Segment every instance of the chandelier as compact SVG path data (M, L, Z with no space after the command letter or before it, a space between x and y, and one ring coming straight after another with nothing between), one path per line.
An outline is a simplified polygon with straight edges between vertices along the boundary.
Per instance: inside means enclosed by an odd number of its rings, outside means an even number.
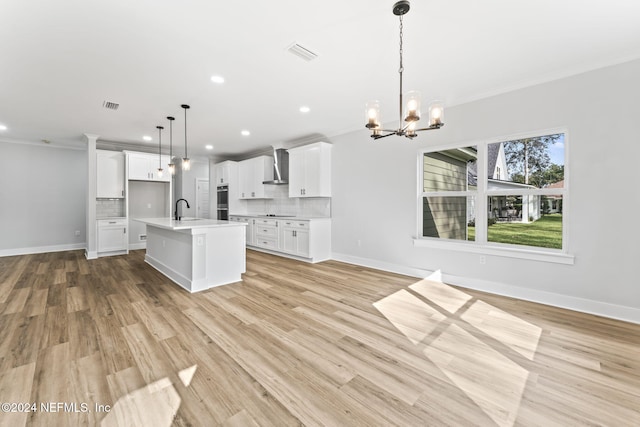
M371 137L375 140L393 135L402 136L412 139L417 136L416 132L438 129L444 126L444 112L442 103L439 101L432 101L429 106L429 118L428 127L420 128L416 128L417 123L420 119L421 114L420 107L420 93L416 91L411 91L406 94L406 105L403 104L403 16L410 10L410 1L403 0L395 3L393 7L393 14L399 16L400 26L400 47L399 51L400 63L398 72L400 85L399 89L399 125L397 129L382 129L380 117L380 103L377 101L371 101L366 104L366 116L367 122L365 126L372 131ZM404 120L403 117L403 107L404 109Z

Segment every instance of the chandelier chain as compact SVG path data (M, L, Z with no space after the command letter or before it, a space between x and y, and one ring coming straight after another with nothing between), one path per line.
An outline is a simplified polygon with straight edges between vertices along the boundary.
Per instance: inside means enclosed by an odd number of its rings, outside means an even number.
M399 43L400 63L399 72L401 73L404 71L403 66L403 17L402 14L399 18L400 22L400 27L399 25L400 33Z

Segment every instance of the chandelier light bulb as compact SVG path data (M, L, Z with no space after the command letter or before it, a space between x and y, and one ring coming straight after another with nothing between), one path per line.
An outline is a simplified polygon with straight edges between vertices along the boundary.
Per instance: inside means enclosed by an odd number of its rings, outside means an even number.
M366 118L367 122L366 127L370 129L374 129L380 127L380 107L378 101L371 101L366 104L365 110Z
M444 111L442 103L439 101L435 101L430 104L429 111L429 126L442 126L444 122Z
M420 119L420 93L416 91L411 91L406 94L407 101L406 108L405 121L410 122L416 121Z

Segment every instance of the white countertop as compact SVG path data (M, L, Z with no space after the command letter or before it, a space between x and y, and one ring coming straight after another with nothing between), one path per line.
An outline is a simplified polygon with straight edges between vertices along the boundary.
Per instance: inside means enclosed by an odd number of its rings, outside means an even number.
M245 224L237 222L211 219L184 218L178 221L172 218L163 217L165 218L131 218L137 221L153 226L170 230L185 230L203 228L232 227L245 226Z
M282 215L274 216L270 216L262 214L237 214L229 214L229 217L233 216L236 217L261 218L260 219L286 220L330 220L332 217L326 217L304 216L288 216Z

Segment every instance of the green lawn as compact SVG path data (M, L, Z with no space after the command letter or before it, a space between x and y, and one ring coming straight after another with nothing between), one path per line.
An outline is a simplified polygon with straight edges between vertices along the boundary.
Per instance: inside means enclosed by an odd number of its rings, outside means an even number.
M562 247L562 214L550 214L543 216L535 222L526 224L520 223L497 223L488 227L488 241L502 243L561 249ZM468 240L475 240L475 227L469 227L468 230L469 235Z

